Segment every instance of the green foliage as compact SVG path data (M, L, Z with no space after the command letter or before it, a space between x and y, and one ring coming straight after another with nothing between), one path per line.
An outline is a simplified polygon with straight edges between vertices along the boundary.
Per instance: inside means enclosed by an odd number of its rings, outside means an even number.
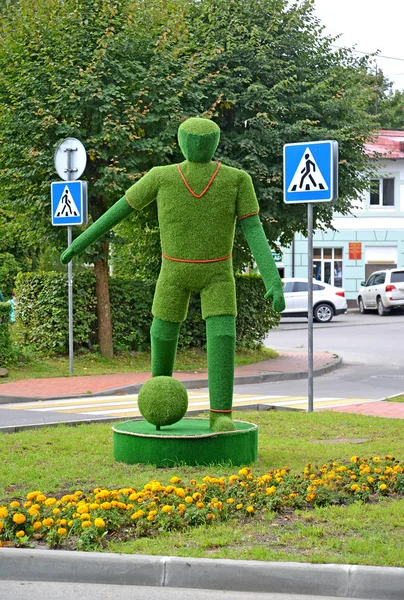
M19 265L13 255L7 252L3 252L5 253L0 253L0 276L1 288L4 298L11 298L12 292L14 288L14 284L15 278L20 269Z
M68 349L68 303L67 278L63 274L52 272L48 273L19 273L16 283L19 329L16 337L20 345L30 345L34 350L52 354L65 354ZM128 278L114 277L110 280L112 316L115 347L122 350L146 351L150 346L149 332L152 320L151 311L155 282L145 280L141 281ZM260 277L255 275L237 275L236 280L236 288L238 296L237 337L238 345L242 347L253 347L262 342L270 328L276 325L279 318L272 310L269 303L264 300L265 288ZM95 280L92 272L81 272L74 275L73 284L73 304L74 340L76 349L80 347L93 348L98 342L96 322ZM200 297L192 294L187 318L180 330L179 348L204 347L206 343L205 324L201 315Z
M8 302L0 302L0 367L6 364L13 358L13 350L9 331L10 319L10 311L11 307Z
M67 276L51 272L49 273L20 273L16 280L16 292L18 300L18 312L19 330L17 336L17 342L23 346L28 345L37 351L55 354L64 354L68 348L68 293ZM73 287L73 302L74 340L77 347L91 345L95 338L95 282L92 273L80 273L75 276Z

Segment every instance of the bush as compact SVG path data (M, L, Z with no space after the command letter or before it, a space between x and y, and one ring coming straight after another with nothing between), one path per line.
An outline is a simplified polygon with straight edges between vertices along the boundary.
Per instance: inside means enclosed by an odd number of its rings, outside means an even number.
M11 359L13 355L12 345L9 331L10 319L10 313L11 305L7 302L0 302L0 366L7 364Z
M20 344L30 345L34 350L52 354L66 354L68 350L68 301L67 278L64 274L52 272L40 273L20 273L16 280L19 325L17 339ZM134 351L143 351L150 348L150 339L149 332L152 320L151 309L155 285L155 281L139 280L130 278L112 277L110 281L110 293L114 347L119 350ZM270 303L264 300L265 289L261 277L254 275L236 275L236 284L238 299L237 334L237 345L245 347L252 347L262 343L269 329L277 324L278 318L271 308ZM73 283L73 318L74 340L76 349L82 347L93 348L97 343L97 330L95 284L93 272L75 273ZM204 347L206 343L205 324L202 318L199 295L192 295L187 319L181 327L179 345L182 349L190 347Z

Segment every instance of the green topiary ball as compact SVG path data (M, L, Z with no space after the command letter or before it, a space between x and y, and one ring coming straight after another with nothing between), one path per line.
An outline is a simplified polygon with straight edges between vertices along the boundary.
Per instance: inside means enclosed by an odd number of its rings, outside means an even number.
M146 420L157 427L174 424L184 416L188 407L188 394L183 384L172 377L164 376L158 376L151 379L144 384L141 389L138 396L138 403L139 411Z

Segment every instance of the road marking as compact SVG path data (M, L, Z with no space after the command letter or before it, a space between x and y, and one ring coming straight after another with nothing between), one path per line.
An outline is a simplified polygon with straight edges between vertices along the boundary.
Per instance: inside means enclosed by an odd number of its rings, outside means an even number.
M29 402L13 403L0 405L1 409L30 411L35 412L55 412L67 414L78 414L102 417L120 417L140 416L137 401L139 395L136 394L118 396L114 395L89 398L85 397L55 400L48 400ZM259 404L277 407L305 410L308 404L308 396L267 395L237 394L233 396L233 407L237 410L237 406L251 406ZM367 398L356 398L321 397L313 399L314 410L318 410L352 404L366 403L375 401ZM209 410L209 393L188 392L189 404L188 411L198 411Z

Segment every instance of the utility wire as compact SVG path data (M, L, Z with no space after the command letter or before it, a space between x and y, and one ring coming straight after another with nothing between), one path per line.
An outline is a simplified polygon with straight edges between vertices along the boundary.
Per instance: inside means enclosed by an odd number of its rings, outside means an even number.
M376 54L378 55L374 58L382 58L391 60L395 60L404 62L404 58L385 56L386 55ZM365 52L353 49L351 49L352 51L356 53L367 55L370 55L375 53L373 52ZM342 49L350 49L348 46L342 46L332 45L334 44L330 45L335 48Z

